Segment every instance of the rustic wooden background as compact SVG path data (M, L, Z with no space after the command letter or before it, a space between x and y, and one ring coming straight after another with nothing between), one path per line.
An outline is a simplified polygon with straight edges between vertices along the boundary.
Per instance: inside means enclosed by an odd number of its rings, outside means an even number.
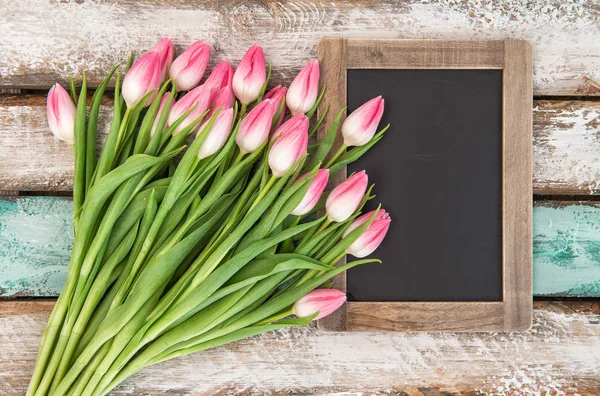
M139 54L163 36L171 37L179 50L198 38L214 44L213 64L226 57L235 63L252 43L260 43L273 64L275 82L288 82L304 63L316 55L316 45L323 36L461 39L527 39L534 47L534 299L534 327L526 333L502 334L421 333L417 334L345 334L321 333L313 326L270 334L146 369L113 394L261 394L389 394L430 395L467 394L600 395L600 209L600 5L588 0L519 1L441 0L282 2L161 0L128 1L0 0L0 261L0 393L4 395L24 395L42 328L64 279L72 240L70 191L72 175L72 155L69 148L49 134L45 116L45 95L50 86L86 71L96 84L114 64L125 60L130 49ZM101 112L103 121L111 115L109 100Z

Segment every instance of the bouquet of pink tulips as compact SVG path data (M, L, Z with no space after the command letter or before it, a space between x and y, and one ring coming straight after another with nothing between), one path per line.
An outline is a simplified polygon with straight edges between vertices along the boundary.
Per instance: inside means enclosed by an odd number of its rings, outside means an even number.
M305 66L287 89L279 85L266 92L270 71L260 46L250 47L235 71L227 61L220 62L200 86L209 61L210 45L198 40L174 60L172 41L164 39L132 65L125 67L123 81L117 65L97 88L88 107L86 76L78 93L71 80L70 93L57 84L49 91L47 112L50 129L57 137L74 146L75 158L73 198L75 237L66 283L44 331L28 395L104 395L128 377L149 365L284 327L305 325L334 311L347 300L343 292L329 289L328 281L338 273L375 259L356 260L341 266L334 266L347 252L360 259L374 252L388 231L390 219L383 208L361 215L362 206L371 198L366 172L358 172L326 194L328 178L365 153L385 132L377 130L385 102L377 96L352 113L340 126L345 142L340 150L331 149L345 109L341 109L332 125L323 125L325 111L316 119L312 119L324 91L319 91L319 63L314 60ZM100 103L114 76L114 112L109 132L99 157L95 146ZM325 138L309 146L309 141L319 127L326 129Z

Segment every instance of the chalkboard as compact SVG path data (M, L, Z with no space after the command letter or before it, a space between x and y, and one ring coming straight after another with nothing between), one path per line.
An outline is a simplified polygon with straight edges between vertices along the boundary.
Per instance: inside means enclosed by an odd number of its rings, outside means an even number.
M374 253L383 263L356 267L333 278L333 286L347 293L348 303L331 315L319 320L318 327L325 331L521 331L530 328L532 317L532 176L531 168L532 116L532 48L527 42L516 40L491 41L395 40L326 38L318 44L322 83L327 87L318 111L325 117L325 126L317 134L322 139L337 112L324 110L347 107L347 114L377 95L385 97L385 111L381 126L392 124L381 141L359 160L331 178L331 185L339 184L352 172L365 169L377 197L366 210L373 209L378 202L391 214L392 222L386 239ZM343 138L338 134L332 152L342 146ZM355 259L349 256L339 262Z
M392 124L383 140L347 169L349 174L363 169L367 170L370 182L375 184L377 197L368 208L374 210L378 201L392 217L391 227L384 242L373 255L383 261L383 265L360 266L347 273L347 294L350 301L502 301L502 70L347 70L347 96L349 113L371 98L381 94L385 99L385 112L381 125Z

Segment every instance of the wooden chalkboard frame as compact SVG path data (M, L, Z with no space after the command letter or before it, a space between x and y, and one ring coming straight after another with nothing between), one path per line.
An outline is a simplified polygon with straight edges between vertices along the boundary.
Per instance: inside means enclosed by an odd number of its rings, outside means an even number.
M503 192L502 197L503 237L503 300L499 302L349 302L333 314L319 321L319 328L327 331L525 331L532 326L532 133L532 52L529 42L517 40L493 41L456 41L325 38L319 43L318 56L321 68L321 83L328 87L318 111L326 108L341 109L347 105L347 69L501 69L503 73L503 133L502 168ZM346 274L342 273L334 279L334 287L346 292ZM332 185L338 184L346 178L345 170L332 179ZM331 110L326 116L326 125L330 125L337 112ZM342 138L338 133L332 152L341 146ZM326 131L322 128L317 136L321 139Z

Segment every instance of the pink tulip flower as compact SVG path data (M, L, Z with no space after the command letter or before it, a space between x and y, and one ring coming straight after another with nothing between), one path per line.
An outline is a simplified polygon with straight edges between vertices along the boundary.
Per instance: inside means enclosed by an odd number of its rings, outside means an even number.
M216 118L199 151L198 156L201 159L206 158L212 155L222 148L229 136L233 120L233 109L229 108L220 112ZM199 131L203 130L210 120L210 118L200 127Z
M306 64L292 82L288 90L286 98L286 103L292 114L295 115L299 113L306 113L312 108L316 101L318 96L318 87L320 75L319 64L317 60L314 60Z
M60 84L55 84L49 91L47 99L47 117L50 130L57 138L70 144L74 144L74 126L76 114L76 107L67 91Z
M281 85L278 85L267 92L264 96L265 99L271 99L274 104L276 114L281 106L282 101L284 101L287 93L287 88ZM278 119L275 126L276 128L280 126L283 121L286 111L285 105L284 106Z
M211 105L211 109L206 118L211 118L214 113L219 109L228 109L234 106L235 101L235 97L232 90L231 86L225 86L216 94Z
M297 161L307 153L308 139L308 123L289 130L281 134L273 144L268 155L268 163L271 170L275 176L279 177L286 173L294 164Z
M329 221L342 222L349 218L359 206L367 189L368 181L368 177L365 171L361 171L351 176L345 181L333 189L327 199L326 204L326 210Z
M349 115L344 122L341 129L344 140L344 144L348 146L363 146L371 140L375 133L382 116L384 109L384 100L380 95L365 103Z
M369 226L346 250L346 252L358 258L362 258L367 256L377 249L385 237L391 223L391 219L389 215L384 209L380 209L372 223ZM346 235L366 222L372 217L375 211L371 211L357 218L346 231L343 236L345 237Z
M145 106L151 105L163 80L161 57L158 53L151 51L144 55L137 61L133 65L124 78L122 88L122 94L126 102L128 109L136 106L143 97L153 90L155 94L146 101Z
M262 87L266 80L265 58L262 48L257 45L253 45L246 53L242 59L235 72L233 78L233 89L236 96L242 104L246 105L254 101L258 98Z
M169 69L173 61L174 55L174 50L172 42L169 38L162 38L150 51L158 54L159 56L161 67L161 83L165 80L169 73Z
M205 42L200 40L193 43L180 55L175 60L170 67L169 74L175 85L177 91L187 91L197 86L204 74L209 60L211 50L210 45Z
M204 113L205 113L209 106L211 101L211 90L202 84L190 91L175 103L171 108L168 118L168 125L173 125L182 115L188 111L195 105L197 106L194 109L176 129L173 134L175 135L193 122Z
M150 133L150 137L152 138L153 137L155 133L164 108L170 95L169 93L165 93L162 98L160 103L159 110L155 119L152 127ZM172 108L175 99L171 99L171 107L169 108Z
M245 154L253 152L263 144L268 138L274 113L274 108L272 100L266 99L254 107L244 118L241 123L235 139L240 151Z
M299 216L307 214L315 207L327 185L329 177L329 169L319 169L317 173L311 182L306 194L296 208L290 213L293 215ZM299 178L298 181L303 179L308 176L310 171Z
M334 312L346 302L346 295L342 291L334 289L315 289L307 294L303 297L295 302L292 308L292 312L299 318L308 317L318 312L319 313L314 320L320 319L329 315Z
M232 85L234 71L232 67L228 61L222 61L215 67L211 73L207 78L204 85L212 89L216 92L218 92L224 87Z
M304 129L308 131L309 125L309 120L304 114L300 113L292 117L280 126L276 130L273 134L271 139L273 141L277 139L281 136L289 131L297 129Z

